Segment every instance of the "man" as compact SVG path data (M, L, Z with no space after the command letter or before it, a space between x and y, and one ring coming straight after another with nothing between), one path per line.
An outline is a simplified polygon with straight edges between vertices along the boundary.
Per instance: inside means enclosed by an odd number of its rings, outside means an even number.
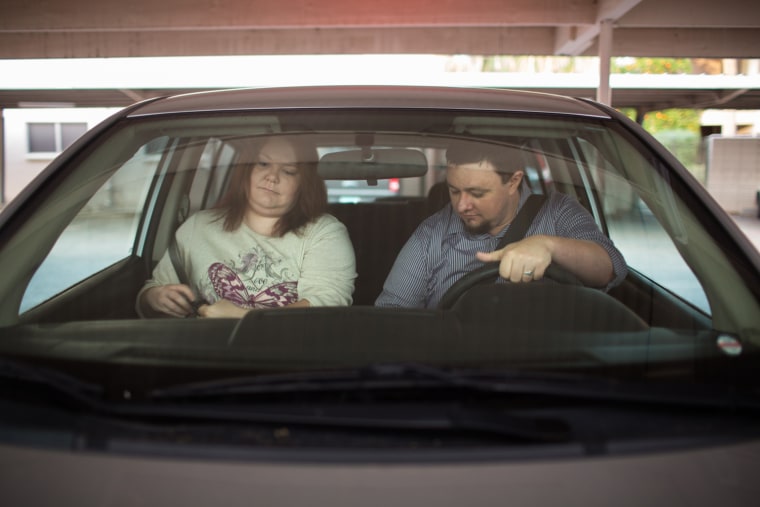
M388 307L434 308L449 288L464 275L488 262L498 261L500 276L514 283L526 283L542 279L549 264L555 263L572 273L586 286L607 289L619 283L627 274L625 260L609 239L600 231L590 214L577 201L566 195L557 193L550 194L532 222L523 239L496 250L497 246L531 193L525 183L521 152L515 148L473 143L457 143L447 150L447 183L451 202L420 225L400 252L375 304Z

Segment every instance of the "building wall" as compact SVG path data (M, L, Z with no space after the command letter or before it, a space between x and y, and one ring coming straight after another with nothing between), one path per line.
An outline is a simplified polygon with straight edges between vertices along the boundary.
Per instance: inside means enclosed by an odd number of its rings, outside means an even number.
M711 109L703 111L700 121L702 126L714 126L719 127L721 134L725 136L746 135L760 135L760 111L756 110L720 110Z
M719 135L715 135L708 138L708 152L706 185L709 192L727 212L734 214L757 216L757 193L760 189L760 137L749 136L726 137Z
M25 108L23 109L7 109L2 111L4 131L4 158L3 163L4 175L4 194L1 199L4 204L12 199L38 174L54 159L57 153L38 154L29 152L28 131L27 124L36 122L69 123L85 122L88 129L93 127L101 121L112 114L117 109L107 108Z

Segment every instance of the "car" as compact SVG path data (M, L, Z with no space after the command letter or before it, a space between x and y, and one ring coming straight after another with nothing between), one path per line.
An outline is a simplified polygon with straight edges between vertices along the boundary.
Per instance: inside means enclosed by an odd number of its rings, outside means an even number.
M0 386L0 437L1 489L7 505L559 505L756 505L760 494L756 473L760 462L760 256L744 235L681 163L640 126L615 109L587 99L502 89L407 86L319 86L223 90L149 99L124 108L81 137L49 165L0 215ZM237 169L251 163L248 147L263 136L307 139L318 148L317 171L331 189L328 212L343 224L353 247L357 273L351 305L255 309L241 318L141 318L135 305L139 291L172 244L176 229L197 213L217 206ZM432 308L388 308L374 304L401 250L418 226L449 203L446 150L458 141L518 149L527 187L536 195L565 194L578 203L623 256L628 271L616 286L598 290L562 277L530 283L506 283L491 266L477 276L467 274ZM347 200L334 196L357 182L374 191Z

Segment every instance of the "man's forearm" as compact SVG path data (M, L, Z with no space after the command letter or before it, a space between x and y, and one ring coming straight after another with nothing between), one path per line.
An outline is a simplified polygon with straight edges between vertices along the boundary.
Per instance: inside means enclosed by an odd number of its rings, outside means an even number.
M552 260L578 277L585 285L593 287L604 287L614 279L614 271L612 261L606 250L598 244L591 241L547 236L548 247L552 256Z

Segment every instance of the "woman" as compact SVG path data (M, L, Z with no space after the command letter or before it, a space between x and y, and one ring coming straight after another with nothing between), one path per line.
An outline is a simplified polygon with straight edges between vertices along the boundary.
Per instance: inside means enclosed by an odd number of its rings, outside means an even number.
M356 274L354 252L345 226L335 218L325 213L327 205L325 184L316 172L317 151L302 141L279 137L269 137L261 144L254 162L236 173L227 194L216 209L199 212L189 218L176 232L178 256L194 287L181 284L168 255L164 255L138 296L138 312L143 316L162 316L184 317L195 312L201 317L240 317L255 308L326 306L350 305ZM197 300L203 301L200 305L192 305Z

